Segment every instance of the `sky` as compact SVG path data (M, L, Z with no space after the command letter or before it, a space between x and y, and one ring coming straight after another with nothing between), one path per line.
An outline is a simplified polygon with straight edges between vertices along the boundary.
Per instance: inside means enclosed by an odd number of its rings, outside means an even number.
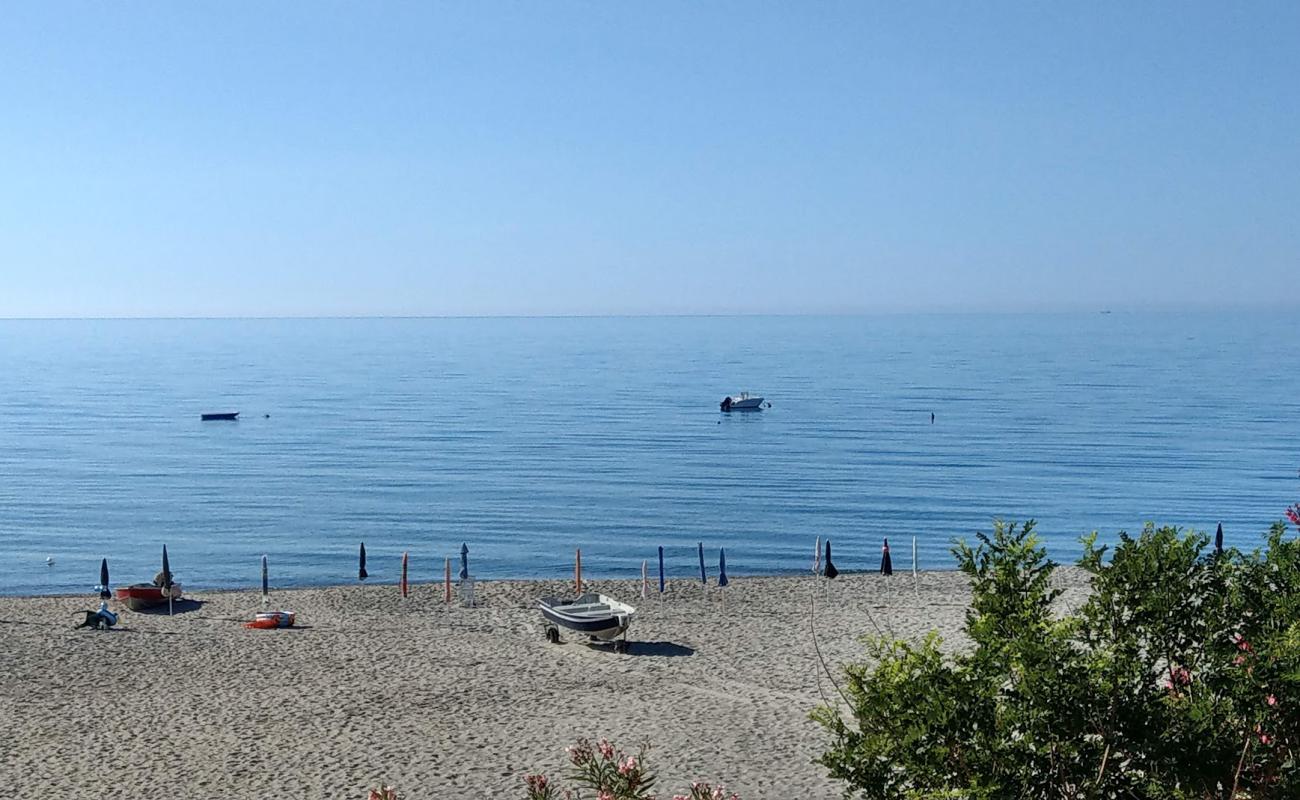
M1284 308L1300 277L1300 3L716 2L592 3L490 2L31 2L8 3L0 23L0 317L700 314Z

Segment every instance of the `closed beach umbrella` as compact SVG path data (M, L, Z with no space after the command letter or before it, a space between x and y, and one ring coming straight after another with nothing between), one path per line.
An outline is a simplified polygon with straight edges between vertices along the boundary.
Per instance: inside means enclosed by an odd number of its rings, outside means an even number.
M659 589L659 593L663 595L666 586L664 564L664 554L663 547L659 545L658 550Z
M717 582L719 587L724 587L728 585L728 579L726 573L726 569L725 548L720 549L719 568L719 574Z
M368 578L368 573L366 569L366 552L364 542L360 543L359 560L359 565L358 580L364 580Z
M814 555L814 560L812 570L815 576L820 572L821 562L821 546L820 537L818 536L815 542Z
M172 591L173 580L169 565L168 552L165 543L162 550L162 587L168 599L169 611L169 616L173 613Z
M111 597L111 591L109 587L109 571L106 557L101 561L100 576L100 598L106 600Z
M887 576L892 575L893 569L889 546L886 538L883 545L881 565L880 570L881 574Z
M648 566L647 561L643 560L641 572L642 581L641 588L641 598L646 600L648 593L648 572L647 570Z
M1215 538L1215 551L1216 555L1220 556L1224 553L1223 546L1223 530L1222 525L1220 522L1217 527Z
M264 605L269 603L269 590L268 565L267 556L263 555L261 561L261 587L262 597Z
M582 595L582 579L581 556L580 548L575 550L575 594Z
M460 553L461 559L461 566L459 574L459 578L462 580L468 579L469 575L468 564L468 549L467 544L463 543Z
M400 587L401 593L404 598L408 596L408 576L409 554L405 551L402 557L401 572Z
M823 573L828 579L833 579L838 576L838 571L833 564L831 556L831 541L828 539L825 544L824 570Z
M704 555L702 542L698 546L700 575L702 583L707 584L707 578L704 560Z

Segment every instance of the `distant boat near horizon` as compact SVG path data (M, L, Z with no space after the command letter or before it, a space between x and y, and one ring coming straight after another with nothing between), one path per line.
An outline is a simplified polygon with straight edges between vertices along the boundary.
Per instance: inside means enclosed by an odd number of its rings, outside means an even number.
M240 412L215 412L213 413L201 413L201 421L236 421Z
M720 408L722 412L741 411L754 411L761 410L764 406L764 398L760 396L752 396L747 392L742 392L734 396L728 396L723 399L720 404Z

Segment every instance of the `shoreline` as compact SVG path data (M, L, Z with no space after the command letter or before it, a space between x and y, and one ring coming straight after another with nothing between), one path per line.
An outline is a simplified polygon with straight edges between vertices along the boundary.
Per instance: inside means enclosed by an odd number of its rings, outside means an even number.
M273 583L270 593L374 587L398 588L400 580L368 579L348 582L285 584L277 588ZM730 582L761 580L824 580L823 576L808 571L804 572L751 573L727 574ZM529 578L507 577L479 578L471 576L477 587L499 584L573 584L572 576L565 578ZM0 591L0 601L47 598L91 598L98 602L97 592L93 588L83 592L31 593L13 594ZM911 580L912 573L909 569L895 569L893 576L881 576L878 570L859 570L839 569L837 578L873 576L899 581L906 579ZM200 594L226 594L248 592L260 592L260 586L254 583L249 585L208 587L201 584L194 591ZM598 574L589 578L584 570L584 584L634 584L639 596L640 578L608 577ZM666 581L667 586L680 585L700 587L699 578L680 577L674 578L668 577ZM960 573L957 567L947 569L917 569L917 576ZM413 591L416 587L437 587L440 592L444 585L443 581L411 581L407 583ZM181 572L175 571L186 598L191 594ZM649 575L650 595L657 594L657 576L653 574ZM708 585L716 590L716 568L711 567ZM129 584L113 581L112 586L114 591ZM1058 564L1058 569L1076 568L1073 563ZM453 574L452 585L454 593L459 580Z

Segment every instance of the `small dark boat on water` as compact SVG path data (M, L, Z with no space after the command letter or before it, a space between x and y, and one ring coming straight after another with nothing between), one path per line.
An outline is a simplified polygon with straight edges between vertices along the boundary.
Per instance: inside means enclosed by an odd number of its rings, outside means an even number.
M131 611L139 611L163 605L168 602L168 592L161 586L151 583L142 583L116 589L116 599L126 605ZM173 583L170 592L172 601L181 598L181 588L179 584Z
M218 412L216 413L205 413L201 414L201 421L236 421L240 412Z

